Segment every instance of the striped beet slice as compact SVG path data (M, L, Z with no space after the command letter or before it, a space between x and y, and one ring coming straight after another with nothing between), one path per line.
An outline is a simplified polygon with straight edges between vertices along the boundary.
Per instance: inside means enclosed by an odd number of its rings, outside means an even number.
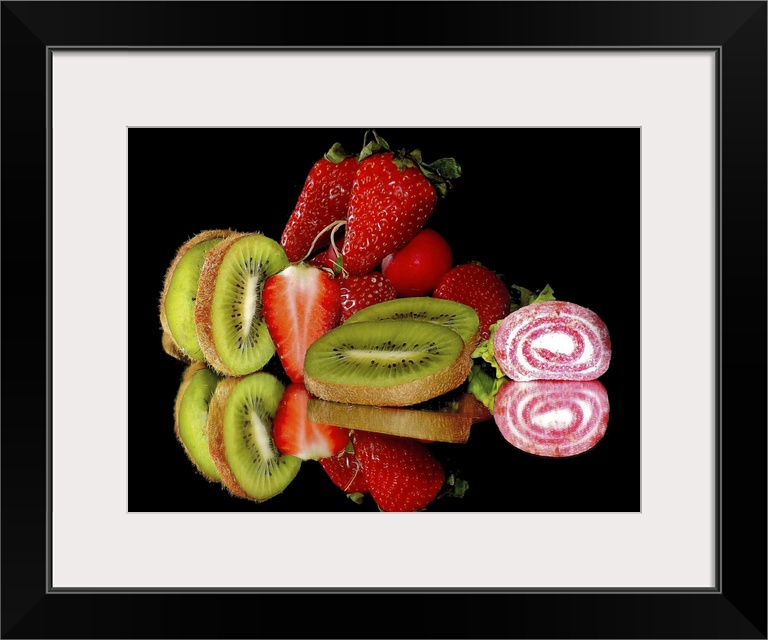
M573 303L562 301L547 301L524 306L507 316L497 327L493 341L494 354L499 366L506 376L515 381L548 380L593 380L599 378L609 367L611 356L611 342L606 325L593 311Z
M539 381L521 382L507 381L498 392L494 406L494 419L504 438L515 447L533 455L551 457L570 457L584 452L594 447L603 437L607 428L609 413L608 393L602 383L596 381Z

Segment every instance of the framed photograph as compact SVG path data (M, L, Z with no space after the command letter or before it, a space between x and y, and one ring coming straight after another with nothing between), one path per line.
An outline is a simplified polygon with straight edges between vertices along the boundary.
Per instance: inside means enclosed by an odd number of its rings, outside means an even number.
M2 3L5 382L3 430L3 637L529 637L766 638L765 375L751 364L765 355L766 121L766 2L554 2L444 3L331 2ZM549 395L478 367L457 387L416 407L406 423L379 409L351 433L408 435L441 471L440 488L409 514L387 505L375 484L353 493L338 485L324 464L308 457L262 499L207 474L176 427L184 381L194 368L164 316L164 286L179 249L202 232L218 229L260 236L282 253L285 231L315 163L341 147L359 168L372 140L442 170L433 211L421 225L439 235L451 250L450 268L478 264L505 283L511 306L539 292L592 311L610 332L611 363L591 386ZM597 425L580 449L575 425L562 445L525 445L522 415L545 397L548 426L566 421ZM262 368L283 391L294 384L287 360L276 351ZM320 594L339 614L295 616ZM435 432L438 416L462 425L463 438ZM319 257L331 243L324 239L285 263ZM45 238L44 258L24 255L30 238ZM390 478L407 489L418 481L402 466ZM216 371L222 389L244 378ZM344 244L352 221L343 220L337 241ZM45 296L28 291L31 283L45 282ZM34 334L35 354L22 342ZM27 386L44 379L42 393Z

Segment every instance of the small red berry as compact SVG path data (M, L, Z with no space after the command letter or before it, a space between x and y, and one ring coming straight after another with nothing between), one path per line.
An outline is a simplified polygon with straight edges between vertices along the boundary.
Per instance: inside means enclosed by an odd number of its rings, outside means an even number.
M401 249L386 256L381 265L382 272L392 283L399 297L429 296L437 285L441 277L453 266L453 254L450 246L443 236L433 229L426 228L421 231L407 244Z

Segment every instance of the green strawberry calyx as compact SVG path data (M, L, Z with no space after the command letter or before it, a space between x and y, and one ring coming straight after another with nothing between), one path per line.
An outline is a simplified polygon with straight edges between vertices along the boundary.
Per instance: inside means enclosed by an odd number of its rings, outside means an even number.
M348 158L353 158L357 154L348 153L338 141L322 156L328 161L337 164Z
M453 157L442 158L429 163L424 162L421 150L417 149L410 151L403 149L393 152L387 141L374 130L367 130L364 139L364 145L358 157L358 162L362 162L366 158L378 153L391 153L393 162L401 172L408 168L415 167L419 169L426 178L430 181L437 192L441 197L445 197L452 186L451 181L461 176L461 167Z

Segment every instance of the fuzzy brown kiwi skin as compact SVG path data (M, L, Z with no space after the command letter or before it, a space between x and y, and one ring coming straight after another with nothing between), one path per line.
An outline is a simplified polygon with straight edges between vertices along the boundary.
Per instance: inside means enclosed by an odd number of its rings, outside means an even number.
M217 384L209 405L208 424L207 422L209 450L215 467L221 478L221 483L233 496L252 500L238 482L226 458L226 453L223 436L223 432L225 413L228 400L239 379L235 378L224 378Z
M165 275L159 306L160 323L163 330L163 349L170 355L178 359L190 362L194 361L174 339L167 321L166 299L172 278L178 263L189 250L201 242L216 238L225 238L237 232L230 229L214 229L203 231L191 237L179 247ZM179 358L175 353L180 354L184 357ZM165 347L167 342L169 346Z
M457 388L467 379L472 366L472 361L465 348L449 367L423 378L409 382L385 387L370 387L359 385L331 383L314 379L305 372L304 385L311 394L318 398L343 403L378 406L408 406L433 399Z
M219 355L214 341L212 319L213 297L220 268L227 253L234 243L247 236L256 235L256 233L248 233L236 232L213 247L208 253L201 270L195 307L195 322L198 341L206 359L213 369L224 376L237 377L242 375L231 370L222 360Z
M161 340L163 349L166 354L184 363L189 364L193 362L180 348L169 331L163 330Z
M197 472L210 482L218 484L218 480L208 475L197 463L184 443L180 433L180 423L179 419L180 413L180 409L183 397L194 375L199 371L207 367L206 363L202 362L193 362L183 371L181 383L176 396L174 404L174 432L177 440L181 445L186 455L196 468Z

